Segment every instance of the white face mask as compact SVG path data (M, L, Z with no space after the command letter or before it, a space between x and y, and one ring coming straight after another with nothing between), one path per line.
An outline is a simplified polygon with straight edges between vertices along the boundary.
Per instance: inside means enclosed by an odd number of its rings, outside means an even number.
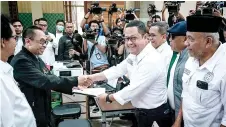
M58 31L63 32L64 28L64 26L58 25L57 24L56 28Z

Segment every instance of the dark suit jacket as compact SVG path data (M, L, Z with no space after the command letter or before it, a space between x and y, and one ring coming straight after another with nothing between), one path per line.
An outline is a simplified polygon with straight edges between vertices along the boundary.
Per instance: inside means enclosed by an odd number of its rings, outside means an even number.
M13 66L14 70L14 76L15 80L19 83L19 86L21 90L25 95L27 99L27 100L31 107L35 116L37 124L39 124L46 125L50 123L51 105L51 90L53 90L69 94L72 94L72 87L77 86L78 82L76 77L62 78L64 77L58 77L54 75L51 75L49 71L46 67L43 61L38 57L37 57L30 52L24 47L23 47L21 51L12 59L11 64Z

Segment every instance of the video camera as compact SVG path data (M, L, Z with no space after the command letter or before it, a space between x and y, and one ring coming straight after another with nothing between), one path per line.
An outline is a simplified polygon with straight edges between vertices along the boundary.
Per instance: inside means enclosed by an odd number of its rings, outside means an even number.
M97 33L99 29L95 29L94 31L91 29L87 29L89 30L86 30L82 36L84 39L90 40L94 40L95 39L96 31Z
M222 1L206 1L208 2L204 2L206 3L199 7L200 9L201 10L196 10L196 15L212 15L214 11L214 9L219 10L221 13L222 15L223 13L224 2Z
M165 6L168 8L168 12L172 14L173 13L178 13L179 12L181 3L185 3L185 1L164 1Z
M160 10L156 10L156 6L153 4L149 4L149 7L147 8L147 12L149 16L157 15L155 14L158 12L162 12Z
M112 3L114 4L110 5L108 13L109 12L111 14L118 11L118 9L116 3Z
M98 2L95 2L91 4L92 6L90 9L90 13L97 14L101 14L102 12L108 10L106 8L102 8L100 7Z
M110 37L110 38L107 43L109 46L114 46L118 43L116 42L123 42L124 38L123 40L123 35L115 33L113 33Z
M127 22L131 20L134 20L135 18L135 16L131 13L137 12L135 11L140 11L140 9L134 9L136 8L132 9L132 8L128 10L126 10L126 13L125 18L126 22Z

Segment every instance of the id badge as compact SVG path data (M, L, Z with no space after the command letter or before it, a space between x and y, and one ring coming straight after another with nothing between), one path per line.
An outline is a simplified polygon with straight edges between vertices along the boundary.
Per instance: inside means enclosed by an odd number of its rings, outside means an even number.
M100 60L101 58L100 54L98 53L96 54L95 54L97 59Z

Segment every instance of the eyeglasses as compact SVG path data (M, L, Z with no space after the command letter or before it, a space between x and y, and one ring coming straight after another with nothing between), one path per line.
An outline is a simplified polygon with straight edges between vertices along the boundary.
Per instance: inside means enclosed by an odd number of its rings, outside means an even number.
M48 41L44 40L45 39L38 40L30 39L36 41L37 42L43 46L44 45L48 45Z
M169 39L171 37L173 41L175 39L176 35L172 34L169 34Z
M43 27L47 27L47 24L39 24L39 26Z
M124 37L125 42L128 42L130 40L132 42L136 42L137 38L138 37Z
M13 35L10 37L16 40L17 38L17 36L15 35Z

